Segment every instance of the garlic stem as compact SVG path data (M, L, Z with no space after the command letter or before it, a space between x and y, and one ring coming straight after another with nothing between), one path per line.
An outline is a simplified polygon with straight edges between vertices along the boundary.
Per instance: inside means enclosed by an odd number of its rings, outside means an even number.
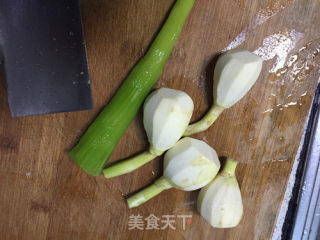
M156 151L151 147L150 146L150 150L144 152L126 160L116 163L109 167L103 170L103 173L106 178L110 178L114 177L131 172L149 162L158 156L162 155L163 151Z
M235 174L236 167L238 163L239 162L237 162L230 158L228 158L224 164L221 171L221 175L228 176L234 176Z
M223 111L224 109L224 108L216 104L214 104L209 110L203 118L197 122L192 124L188 126L183 136L187 136L200 132L207 130L215 121Z
M137 207L149 200L160 193L164 190L172 188L172 186L169 182L165 177L160 177L159 179L155 181L155 183L151 185L137 193L127 199L127 201L129 208L132 208Z

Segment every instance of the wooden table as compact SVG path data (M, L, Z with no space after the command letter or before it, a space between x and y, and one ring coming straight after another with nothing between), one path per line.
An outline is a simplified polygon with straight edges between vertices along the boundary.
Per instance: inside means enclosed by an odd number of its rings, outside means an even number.
M197 0L174 50L156 87L168 87L186 91L194 99L195 107L193 120L200 118L212 102L212 76L217 55L224 49L239 47L254 51L265 59L261 76L247 96L232 108L225 111L215 124L208 131L193 136L207 142L214 147L220 156L229 156L240 162L237 172L244 203L244 216L239 226L233 229L214 229L199 216L195 209L197 192L184 192L172 189L163 193L139 208L128 210L123 197L149 184L162 174L162 160L159 158L131 174L109 180L99 177L92 177L81 171L75 163L67 157L67 153L102 108L111 98L130 69L143 54L166 16L175 0L135 0L93 1L85 0L81 4L86 38L94 104L94 110L88 111L19 118L14 119L10 117L3 84L0 89L0 234L2 239L158 239L270 239L292 166L299 144L319 75L320 51L320 1L314 0L224 0ZM128 157L145 149L148 145L140 113L130 126L112 155L109 163ZM163 226L164 215L173 215L175 229L149 230L129 229L130 216L148 217L152 214L160 219L158 225ZM182 219L183 215L193 215L183 230ZM148 220L143 220L145 229Z

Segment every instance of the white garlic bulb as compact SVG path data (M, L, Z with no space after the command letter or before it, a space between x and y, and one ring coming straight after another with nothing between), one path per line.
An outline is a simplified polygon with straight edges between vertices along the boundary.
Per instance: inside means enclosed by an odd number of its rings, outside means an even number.
M243 214L243 206L241 194L237 180L235 176L235 170L237 163L231 159L227 159L225 164L221 172L215 177L213 181L203 188L201 190L198 197L197 206L198 210L203 218L204 217L213 227L220 228L230 228L234 227L239 224Z
M181 189L185 191L190 191L201 188L210 182L217 174L220 168L220 163L216 151L206 143L203 141L187 137L182 139L171 149L165 154L164 161L164 176L171 182L174 187Z
M194 106L191 98L185 92L167 88L160 88L149 95L144 104L144 115L143 120L145 129L150 143L153 149L157 151L166 151L175 145L175 144L181 137L188 125L191 118Z
M232 50L222 55L218 60L215 68L214 75L214 99L216 104L225 108L231 107L246 95L256 81L261 71L262 67L262 60L259 56L252 53L246 50Z

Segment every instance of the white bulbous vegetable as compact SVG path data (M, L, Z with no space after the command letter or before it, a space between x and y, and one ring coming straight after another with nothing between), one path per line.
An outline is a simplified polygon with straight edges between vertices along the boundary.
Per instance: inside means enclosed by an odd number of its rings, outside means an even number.
M230 228L234 227L238 225L242 217L243 213L243 207L241 194L237 180L235 176L235 170L237 163L230 159L228 159L225 164L221 172L215 177L213 181L206 186L200 190L197 203L197 207L202 217L214 227L219 228Z
M262 59L257 55L250 52L246 50L232 50L222 55L217 62L214 73L214 99L216 104L225 108L229 108L243 98L251 88L258 78L262 68Z
M192 99L185 92L167 88L160 88L149 95L144 104L144 115L143 120L145 129L152 148L158 151L165 151L173 147L178 140L179 140L186 129L190 121L194 107Z
M166 177L175 188L181 189L185 191L190 191L201 188L211 181L216 174L217 174L220 167L220 163L216 151L206 143L203 141L187 137L182 139L176 144L174 148L170 149L165 155L164 160L164 177Z
M176 143L176 145L165 154L164 165L164 174L153 184L127 199L128 204L130 208L136 207L140 205L165 190L174 187L186 191L190 191L198 189L209 183L217 174L220 168L220 163L217 154L214 149L204 142L196 139L188 138L184 138Z
M180 139L188 126L191 118L194 106L191 98L185 92L167 88L161 88L156 90L147 97L144 106L144 115L143 119L144 125L150 144L149 150L138 155L115 164L103 170L104 175L106 178L110 178L128 173L142 166L156 157L161 155L167 150L174 146L176 142Z
M231 107L243 98L251 88L258 78L262 68L262 59L258 56L246 50L232 50L220 56L217 62L214 73L214 88L213 86L214 103L205 116L199 121L193 124L189 125L183 136L188 136L208 129L225 109Z

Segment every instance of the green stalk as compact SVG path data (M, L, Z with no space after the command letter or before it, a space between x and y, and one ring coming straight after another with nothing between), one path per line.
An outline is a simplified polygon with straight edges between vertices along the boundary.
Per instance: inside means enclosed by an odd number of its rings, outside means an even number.
M103 173L106 178L110 178L125 174L131 172L149 162L158 156L162 155L163 152L161 152L157 151L157 154L154 154L153 152L149 150L135 156L126 160L116 163L111 166L104 169Z
M137 193L127 199L127 201L129 208L132 208L137 207L154 197L160 193L164 190L172 188L172 186L168 180L164 177L161 177L153 184L144 189Z
M109 103L98 116L87 130L78 143L71 151L69 155L83 170L92 175L100 175L109 157L123 134L137 113L145 98L155 83L159 78L166 62L172 50L181 31L185 21L195 1L196 0L177 0L168 17L168 18L144 57L138 63L132 70L117 92Z
M197 122L192 124L188 126L183 136L187 136L200 132L207 130L216 120L219 116L224 110L224 108L218 105L216 105L214 104L209 110L203 118Z
M222 169L220 174L227 176L234 176L235 174L236 167L238 163L239 162L237 162L232 159L228 158L224 164L223 168Z

